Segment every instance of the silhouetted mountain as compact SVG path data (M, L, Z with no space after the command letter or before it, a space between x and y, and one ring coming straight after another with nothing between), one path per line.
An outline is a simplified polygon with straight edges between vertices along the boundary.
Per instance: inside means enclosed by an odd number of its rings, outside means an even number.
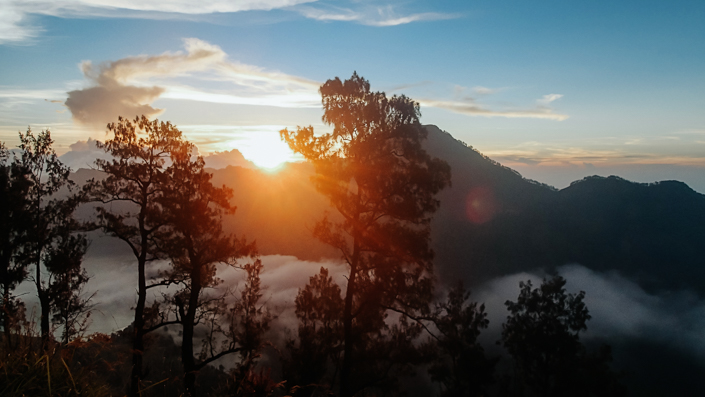
M567 263L578 263L598 271L617 270L647 288L660 289L691 288L705 293L705 196L694 191L682 182L668 181L651 184L634 183L614 176L607 178L594 176L578 181L559 191L548 186L522 178L519 174L491 160L434 126L428 126L429 135L427 149L432 155L444 159L450 164L453 174L453 186L441 193L442 206L433 223L433 239L437 257L438 274L444 279L451 280L461 277L472 285L497 276L538 268L551 269Z

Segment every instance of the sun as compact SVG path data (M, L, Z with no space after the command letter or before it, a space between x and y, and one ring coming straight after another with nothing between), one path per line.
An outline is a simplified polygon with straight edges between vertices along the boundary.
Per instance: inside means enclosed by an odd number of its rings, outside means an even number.
M286 162L291 162L299 160L293 151L289 148L287 144L281 141L278 132L268 131L252 131L241 143L238 148L245 158L253 162L256 166L265 170L274 170Z

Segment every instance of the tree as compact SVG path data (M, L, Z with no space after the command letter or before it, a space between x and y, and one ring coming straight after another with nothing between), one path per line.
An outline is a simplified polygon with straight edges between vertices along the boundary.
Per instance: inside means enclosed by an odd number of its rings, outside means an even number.
M94 199L107 205L95 207L99 225L107 234L118 238L128 245L136 259L138 279L137 292L137 302L134 309L132 363L129 395L134 397L139 395L142 376L142 357L144 350L144 337L149 327L146 322L149 312L146 303L148 290L164 284L154 280L148 285L146 275L147 264L163 256L156 244L157 235L163 230L167 222L163 214L159 201L168 182L165 175L166 161L170 159L171 153L183 150L185 144L181 132L168 122L150 121L143 116L132 121L120 117L117 123L108 123L108 131L113 134L113 138L97 145L112 156L111 160L96 160L97 167L106 174L106 178L92 185ZM122 208L118 206L117 211L112 212L112 204L124 204Z
M469 302L470 292L465 290L461 282L450 290L446 301L437 303L435 310L431 317L439 334L431 345L436 355L429 369L432 380L441 384L442 388L441 395L446 397L479 396L486 394L486 386L492 382L493 373L496 360L486 358L484 350L477 340L482 330L487 328L489 322L483 305L479 305L475 302Z
M254 353L260 348L262 335L268 326L269 318L258 303L261 296L259 280L261 265L259 260L244 266L248 276L241 298L233 308L228 309L224 301L206 292L222 283L216 276L216 265L222 262L235 266L237 258L256 255L255 246L224 232L222 228L222 216L236 212L229 202L233 191L224 186L217 189L211 182L212 175L204 170L204 160L199 155L194 161L192 154L195 148L190 144L186 144L171 152L172 165L166 170L165 177L168 182L159 200L164 218L168 226L160 236L159 243L172 262L172 268L167 276L167 281L183 285L183 289L170 300L174 307L175 322L182 326L182 341L181 350L185 376L184 382L187 395L195 395L195 384L197 372L206 365L228 354L240 353L243 363L252 361ZM209 327L198 362L195 356L193 339L196 326L204 323ZM223 327L222 322L229 316L229 327Z
M586 293L568 294L565 289L566 280L558 276L548 280L544 280L540 287L534 289L530 281L520 283L520 292L517 302L508 301L505 303L510 313L503 327L502 337L503 343L516 363L519 380L538 396L552 396L575 395L580 354L584 351L579 339L579 333L587 328L586 322L591 318L583 300Z
M371 92L368 81L355 74L348 80L330 79L320 88L324 111L323 121L333 126L333 133L315 136L312 127L300 128L295 131L283 130L279 133L292 150L301 154L316 167L314 182L318 191L328 197L339 216L320 220L314 228L314 235L322 241L338 249L347 264L347 283L341 316L343 327L343 360L341 370L340 394L344 397L350 396L368 385L360 372L365 368L355 363L367 355L362 349L373 345L364 341L374 334L378 341L386 336L392 341L391 330L385 320L390 310L410 314L427 311L432 291L432 251L430 247L430 217L440 204L433 196L450 182L450 168L445 162L430 157L420 145L427 134L419 122L419 104L402 95L389 98L382 92Z
M52 147L53 142L49 131L43 131L35 137L29 129L26 134L20 133L20 148L22 153L18 162L28 187L24 199L25 220L26 224L18 256L19 260L34 268L32 280L37 290L40 306L40 328L43 347L46 351L51 336L50 323L52 313L57 311L57 304L60 299L74 299L79 303L82 298L78 295L81 287L88 279L80 264L87 247L85 235L75 233L80 227L73 218L73 212L84 199L82 194L74 192L75 184L69 179L70 169L60 162ZM65 198L56 197L61 190L66 190L61 194L68 194ZM67 277L71 279L69 284Z
M5 341L10 348L11 342L11 329L20 303L13 294L13 290L27 277L26 263L17 260L17 255L20 248L20 239L24 237L24 232L27 222L26 199L30 185L29 180L25 177L26 173L17 159L12 156L3 143L0 143L0 208L4 208L0 213L0 285L2 289L2 300L0 308L0 313Z
M309 283L299 291L295 300L296 309L295 313L299 320L298 333L298 345L296 340L288 340L287 345L291 357L286 363L287 381L300 387L298 394L313 394L318 389L325 387L321 384L333 385L340 369L340 358L342 353L343 333L343 326L340 314L343 310L344 304L340 288L333 280L326 268L321 267L319 274L310 277Z

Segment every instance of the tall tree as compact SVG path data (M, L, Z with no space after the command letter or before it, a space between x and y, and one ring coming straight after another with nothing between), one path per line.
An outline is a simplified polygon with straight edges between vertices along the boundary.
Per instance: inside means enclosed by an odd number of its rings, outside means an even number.
M163 192L168 182L165 171L172 152L182 150L186 144L180 131L168 122L150 121L144 115L131 121L120 117L117 123L108 123L108 131L113 134L113 138L97 145L112 156L112 160L96 160L97 167L107 176L95 185L93 190L96 200L108 205L96 207L99 224L107 234L119 238L129 246L136 259L138 280L137 291L137 300L134 310L134 318L132 326L133 346L129 395L134 397L139 395L142 376L142 369L144 346L144 336L148 328L146 322L148 312L146 308L147 290L162 285L159 281L148 282L146 275L146 265L162 255L156 244L156 237L167 223L158 200L163 196ZM117 204L122 203L122 207L118 205L115 212L111 211L113 203Z
M223 300L213 296L211 289L222 283L216 274L216 264L223 263L235 266L238 258L256 255L255 246L224 232L222 228L223 215L235 213L235 207L230 205L232 191L224 186L219 188L211 183L212 175L204 170L204 160L200 155L194 159L192 154L196 149L190 143L170 152L172 163L165 175L168 181L160 200L164 217L169 226L161 236L160 244L171 259L173 266L167 278L172 282L181 284L185 287L171 299L176 308L175 316L182 329L182 341L181 350L185 376L184 381L187 395L195 395L197 372L206 365L228 354L237 353L246 361L258 347L258 341L253 339L261 338L268 325L268 315L257 306L261 296L259 283L260 261L245 266L248 276L241 298L229 311ZM210 326L198 361L195 356L194 341L194 332L198 323ZM224 320L230 327L223 326ZM225 321L229 314L231 321Z
M340 217L322 219L316 224L313 234L322 241L340 250L348 268L342 316L343 330L343 360L341 370L340 395L348 397L367 385L358 372L365 368L356 364L356 358L367 357L362 348L373 346L363 341L387 327L386 314L389 310L409 314L427 310L432 291L432 251L430 247L430 215L440 206L434 195L450 182L450 168L445 162L430 157L420 145L427 133L419 122L419 104L402 95L389 98L382 92L371 92L369 82L355 74L344 82L337 78L326 82L320 89L324 111L323 121L333 126L333 133L315 136L312 127L300 128L295 131L281 130L280 135L294 151L302 154L316 168L315 187L328 198Z
M40 325L42 344L46 351L51 336L50 321L55 308L57 290L63 290L65 297L74 296L87 279L86 277L70 285L63 285L63 275L68 272L81 273L81 264L87 245L84 235L75 233L79 227L73 216L74 211L83 200L83 195L75 191L75 183L69 179L70 169L59 160L52 146L53 142L49 131L43 131L35 137L29 129L25 134L20 133L20 144L21 156L19 160L29 186L25 200L26 208L28 212L25 236L22 240L20 259L34 268L32 280L37 290L40 306Z

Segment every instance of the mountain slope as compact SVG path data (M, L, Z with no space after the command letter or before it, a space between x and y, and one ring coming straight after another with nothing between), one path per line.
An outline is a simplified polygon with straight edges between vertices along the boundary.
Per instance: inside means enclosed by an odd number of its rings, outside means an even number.
M427 126L429 133L427 151L449 162L453 173L453 186L441 193L441 208L433 222L433 235L436 252L438 272L442 279L453 280L459 277L472 285L497 276L538 268L551 269L567 263L578 263L596 270L616 270L638 281L642 286L653 289L691 288L705 293L705 196L694 191L682 182L668 181L652 184L633 183L617 177L589 177L559 191L523 178L519 174L488 159L434 126Z

